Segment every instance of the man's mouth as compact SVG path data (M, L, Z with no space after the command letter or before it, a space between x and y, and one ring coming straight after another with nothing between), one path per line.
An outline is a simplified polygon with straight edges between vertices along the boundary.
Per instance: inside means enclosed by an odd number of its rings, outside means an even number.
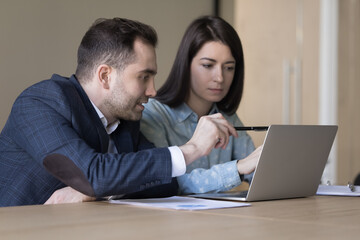
M137 103L137 107L141 110L143 111L145 108L145 106L144 105L149 101L141 101Z

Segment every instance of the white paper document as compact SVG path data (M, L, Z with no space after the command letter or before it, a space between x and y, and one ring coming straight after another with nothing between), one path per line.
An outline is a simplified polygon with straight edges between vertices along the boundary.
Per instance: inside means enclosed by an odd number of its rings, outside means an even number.
M139 199L110 200L109 202L115 204L126 204L145 207L163 208L181 210L198 210L213 209L226 208L239 207L250 206L250 203L243 203L227 201L220 201L214 200L202 199L187 197L183 197L173 196L175 197L161 198Z
M349 186L339 185L319 185L319 187L316 194L319 195L324 195L343 196L360 196L360 186L353 186L353 192Z

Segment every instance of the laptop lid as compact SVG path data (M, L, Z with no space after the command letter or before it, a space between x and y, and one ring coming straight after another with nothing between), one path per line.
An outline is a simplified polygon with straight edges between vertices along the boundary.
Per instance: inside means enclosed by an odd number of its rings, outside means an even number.
M338 126L312 125L270 125L264 141L263 148L246 197L238 196L237 193L227 193L197 194L191 196L220 199L254 201L290 198L305 197L315 195L333 143L337 130Z

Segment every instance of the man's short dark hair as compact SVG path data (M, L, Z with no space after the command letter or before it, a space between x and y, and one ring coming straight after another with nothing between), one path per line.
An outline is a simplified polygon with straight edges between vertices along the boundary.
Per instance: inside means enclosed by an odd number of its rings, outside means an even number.
M77 58L78 65L76 71L76 75L80 82L85 82L91 78L98 65L102 64L106 64L120 70L124 69L127 65L135 60L134 51L134 43L136 39L140 39L146 43L150 44L155 48L157 44L157 35L155 30L150 26L137 21L121 18L103 19L97 19L84 36L78 49L78 54Z

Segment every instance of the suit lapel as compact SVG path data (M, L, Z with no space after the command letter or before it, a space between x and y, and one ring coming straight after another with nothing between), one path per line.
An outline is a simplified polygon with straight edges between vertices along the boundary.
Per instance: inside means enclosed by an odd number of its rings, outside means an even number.
M101 148L101 152L104 153L108 152L109 138L109 137L106 131L102 125L100 126L97 125L97 130L99 137ZM101 121L100 122L101 124Z
M90 117L91 121L95 126L97 132L98 138L98 142L97 146L101 145L100 146L101 152L104 153L108 152L109 138L109 137L100 119L91 102L87 95L79 83L74 75L70 77L70 81L73 83L77 90L81 98Z
M137 150L136 147L136 134L133 133L133 128L130 123L130 122L123 120L121 120L121 122L117 129L111 135L114 140L114 142L118 152L125 152L125 153L129 152L133 152Z

